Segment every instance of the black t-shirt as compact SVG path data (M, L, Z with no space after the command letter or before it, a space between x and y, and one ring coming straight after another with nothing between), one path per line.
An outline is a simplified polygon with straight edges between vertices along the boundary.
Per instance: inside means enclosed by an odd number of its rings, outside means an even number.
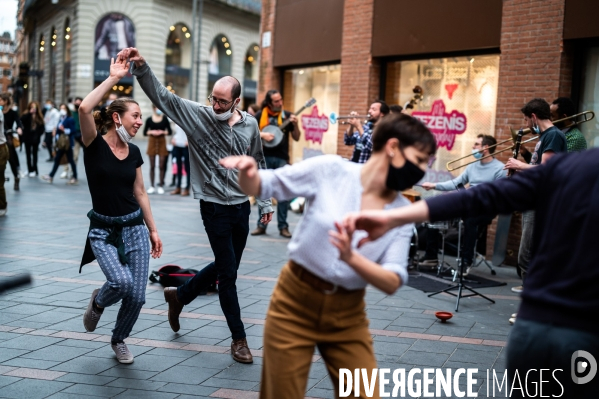
M16 121L17 128L23 128L22 124L17 112L11 109L9 111L4 114L4 127L5 135L7 131L12 131L15 123Z
M263 145L263 151L265 156L281 158L289 162L289 138L290 132L294 130L294 126L290 123L286 128L286 131L283 131L283 138L281 142L276 147L270 148ZM269 116L269 125L278 126L278 116ZM283 123L288 119L292 113L288 111L284 111L282 119ZM255 117L259 125L261 120L262 111L259 111L255 116Z
M136 169L143 164L141 152L136 145L129 143L129 154L125 159L119 160L114 154L102 136L99 133L89 146L84 148L84 163L94 211L99 214L106 216L123 216L139 210L139 205L133 194L133 189L136 176Z
M147 118L144 128L143 132L144 136L148 136L147 135L148 130L166 130L168 135L172 135L172 131L168 119L164 115L161 121L157 123L152 120L152 117Z
M564 133L556 127L553 126L543 132L542 133L536 145L531 158L530 165L540 165L542 162L542 157L545 152L549 151L553 151L554 153L567 152L567 148L566 139Z

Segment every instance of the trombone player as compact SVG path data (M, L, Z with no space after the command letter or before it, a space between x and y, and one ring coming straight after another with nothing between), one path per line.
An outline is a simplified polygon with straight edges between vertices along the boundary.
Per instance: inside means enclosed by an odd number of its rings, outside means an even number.
M504 164L493 156L497 141L493 136L480 134L472 146L472 155L476 160L469 164L464 172L452 180L438 183L424 182L421 186L427 190L449 191L457 189L467 184L471 187L505 177ZM476 242L479 231L491 222L495 215L480 215L464 219L463 255L462 260L465 270L464 275L468 274L473 263ZM429 228L427 235L427 243L425 256L419 261L419 267L436 267L438 263L437 255L439 250L439 234Z
M552 157L558 153L567 152L566 138L563 132L552 124L551 117L550 106L544 99L536 98L527 103L521 110L524 116L526 127L540 136L532 155L530 165L511 157L506 164L505 169L520 171L532 168L545 163ZM522 232L518 258L518 267L520 268L523 281L524 281L532 255L531 251L535 213L534 210L522 211ZM512 291L518 293L522 292L523 286L512 287ZM514 324L516 317L514 313L509 320L510 324Z

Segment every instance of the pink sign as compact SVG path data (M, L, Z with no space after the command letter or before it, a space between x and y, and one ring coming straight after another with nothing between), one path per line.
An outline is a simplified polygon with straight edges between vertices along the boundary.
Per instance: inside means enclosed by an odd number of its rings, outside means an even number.
M301 115L302 124L305 136L305 139L314 142L322 143L322 138L324 133L328 130L329 124L329 119L327 116L318 114L318 106L314 106L310 115Z
M438 147L446 147L449 151L453 148L457 134L463 134L467 127L467 120L464 114L452 109L451 113L445 113L445 103L441 100L436 100L433 104L430 112L414 111L411 115L422 121L431 131L435 136Z

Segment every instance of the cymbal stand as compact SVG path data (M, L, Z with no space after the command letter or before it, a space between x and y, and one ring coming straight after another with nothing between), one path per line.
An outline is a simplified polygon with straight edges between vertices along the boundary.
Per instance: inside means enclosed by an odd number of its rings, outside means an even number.
M455 311L458 312L459 304L461 298L463 298L475 296L479 296L491 302L491 303L495 303L495 301L474 290L472 287L467 286L464 282L463 276L464 272L464 265L460 255L461 233L463 221L460 220L458 228L458 258L459 278L458 283L440 291L435 292L428 295L430 297L442 293L446 293L456 297L456 306ZM470 291L470 294L464 294L464 290ZM459 290L457 294L451 291L455 290L455 289ZM454 276L455 279L455 273Z
M442 273L448 270L452 269L451 265L444 260L445 256L445 237L449 229L449 225L445 228L439 228L438 230L441 235L442 239L442 244L441 249L442 253L441 257L441 261L438 265L437 270L437 277L442 278Z

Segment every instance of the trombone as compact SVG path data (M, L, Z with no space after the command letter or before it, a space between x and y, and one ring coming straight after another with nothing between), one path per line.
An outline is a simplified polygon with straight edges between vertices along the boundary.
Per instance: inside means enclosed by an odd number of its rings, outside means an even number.
M329 120L331 124L336 124L338 120L353 119L355 118L360 119L368 119L370 118L370 114L364 115L355 115L339 116L335 113L334 112L329 115ZM345 122L341 122L341 124L348 123L344 121Z
M515 147L512 145L502 149L494 152L494 153L457 166L452 165L475 154L484 151L482 150L476 151L465 156L447 162L446 167L448 171L453 171L482 160L496 155L496 154L511 150ZM553 125L573 119L572 123L576 125L590 121L595 117L595 113L592 111L586 111L581 113L557 120L553 121ZM489 148L495 147L511 141L515 143L518 132L510 126L510 130L512 138L506 139L488 147ZM520 143L523 144L530 142L539 138L541 136L536 136L524 141ZM529 128L522 129L523 135L529 134L533 131ZM582 118L581 121L577 119Z

